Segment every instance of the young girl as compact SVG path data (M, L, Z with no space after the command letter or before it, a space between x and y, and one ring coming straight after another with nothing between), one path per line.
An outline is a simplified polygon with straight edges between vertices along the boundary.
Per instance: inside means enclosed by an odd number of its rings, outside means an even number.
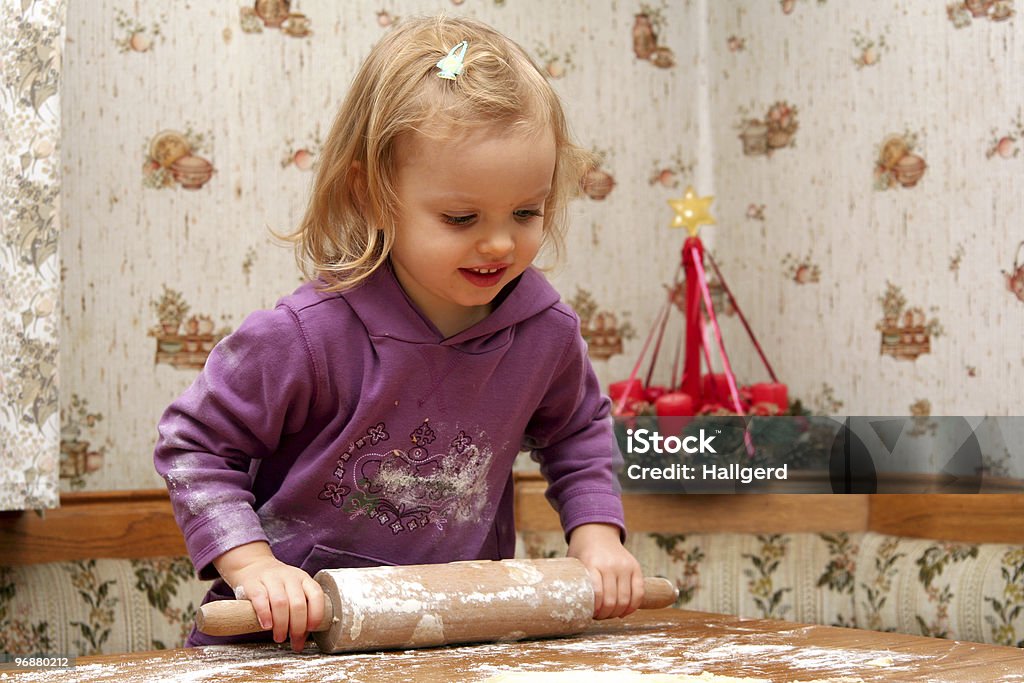
M636 610L643 593L640 565L622 546L623 514L612 464L615 449L607 399L601 395L573 312L531 264L544 242L559 248L567 199L578 189L588 155L571 143L558 97L522 48L480 22L459 18L405 20L378 43L359 71L331 130L305 219L292 237L310 281L268 311L256 312L214 349L200 377L162 416L154 461L166 484L199 578L218 578L204 601L240 597L251 600L262 626L299 651L324 612L323 593L311 576L321 569L508 558L514 555L512 465L521 448L532 451L549 483L548 498L558 511L569 543L568 553L588 567L596 591L595 618L622 617ZM187 645L229 642L192 631Z

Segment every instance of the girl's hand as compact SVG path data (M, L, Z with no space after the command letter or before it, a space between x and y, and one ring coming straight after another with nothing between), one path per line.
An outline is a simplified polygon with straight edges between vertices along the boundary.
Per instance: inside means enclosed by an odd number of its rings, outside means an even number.
M639 563L621 544L619 527L607 524L593 523L579 526L573 530L570 536L567 556L579 559L588 569L594 586L595 596L594 619L602 619L627 616L637 610L643 597L643 575Z
M251 601L262 628L273 631L274 642L282 643L289 635L294 652L300 652L304 647L308 633L321 622L324 612L324 597L322 588L305 571L277 560L266 542L254 542L234 548L212 561L224 580L234 589L237 597Z

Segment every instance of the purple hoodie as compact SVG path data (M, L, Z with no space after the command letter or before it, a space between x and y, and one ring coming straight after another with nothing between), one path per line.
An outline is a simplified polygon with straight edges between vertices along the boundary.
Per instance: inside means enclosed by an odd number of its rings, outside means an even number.
M503 292L505 298L485 320L447 339L422 315L401 289L390 267L384 265L357 289L324 294L308 282L269 311L257 311L213 350L200 376L162 415L154 458L157 471L166 479L175 516L200 579L218 577L211 560L230 549L255 540L268 540L277 559L313 574L325 568L509 558L514 554L512 463L520 449L532 451L550 485L547 492L567 534L582 523L603 522L625 528L613 463L615 450L607 399L601 395L575 315L538 271L529 269ZM231 589L218 579L203 602L232 597ZM238 641L192 633L188 645Z

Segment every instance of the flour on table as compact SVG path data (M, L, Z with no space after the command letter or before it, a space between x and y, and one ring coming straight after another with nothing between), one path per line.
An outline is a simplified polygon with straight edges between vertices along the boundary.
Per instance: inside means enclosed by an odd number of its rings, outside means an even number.
M772 683L766 678L740 678L716 675L706 671L699 675L677 674L647 673L631 670L573 670L571 671L549 672L534 671L526 672L507 672L485 679L485 683L598 683L604 682L627 683Z
M628 683L771 683L770 679L760 678L725 676L703 671L700 675L678 674L648 673L632 670L595 670L589 669L555 672L533 671L513 671L501 673L485 679L483 683L599 683L603 682ZM807 683L863 683L862 679L842 677L815 680Z

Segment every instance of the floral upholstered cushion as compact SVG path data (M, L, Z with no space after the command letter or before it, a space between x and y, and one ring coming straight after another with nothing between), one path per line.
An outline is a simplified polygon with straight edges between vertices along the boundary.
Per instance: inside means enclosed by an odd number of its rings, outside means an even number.
M680 590L678 607L750 617L779 618L800 622L852 627L1024 647L1024 546L1000 544L967 544L889 536L870 532L821 534L633 534L626 543L648 574L668 577ZM522 534L522 555L551 556L565 551L561 533Z
M194 579L191 562L185 557L134 559L100 559L0 568L0 652L15 654L54 654L78 656L152 650L181 646L190 627L194 613L210 584Z
M760 535L750 534L672 534L636 533L627 538L627 546L641 564L646 575L666 577L674 583L681 593L676 607L750 617L786 619L798 622L845 626L854 626L853 577L859 534L813 534L805 533ZM566 547L559 532L521 533L521 555L531 557L560 556Z
M855 608L857 624L864 628L1024 647L1024 547L1011 545L951 543L867 533L862 537L860 556L856 572Z
M961 544L886 536L870 532L822 534L631 534L626 543L648 574L668 577L680 590L678 608L927 635L1024 647L1024 546ZM189 558L103 559L0 568L0 653L90 655L180 647L191 626L194 612L210 584L196 580ZM517 557L563 557L567 548L561 532L523 532L518 537Z

